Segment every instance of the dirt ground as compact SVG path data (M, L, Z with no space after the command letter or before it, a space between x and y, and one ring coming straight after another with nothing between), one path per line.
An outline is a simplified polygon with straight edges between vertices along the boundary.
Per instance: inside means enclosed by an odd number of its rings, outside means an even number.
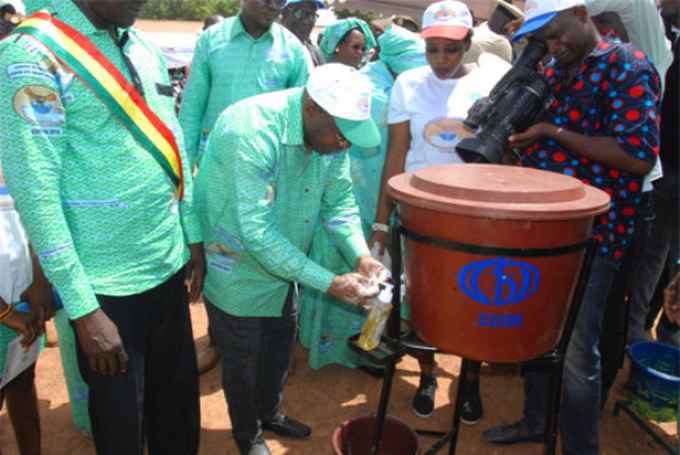
M296 368L285 391L285 412L308 423L314 428L311 439L302 442L278 439L266 434L274 455L313 455L330 454L330 440L333 429L345 420L376 412L381 382L359 371L333 366L315 372L306 365L306 351L299 347L295 354ZM37 372L37 384L43 434L44 455L84 455L95 454L92 442L75 429L71 419L70 408L57 347L45 349L39 360ZM458 453L462 455L495 454L537 455L542 453L542 445L528 444L502 448L488 446L480 440L480 431L496 424L513 421L520 415L523 395L521 379L511 370L500 372L482 368L482 394L485 407L485 417L478 425L462 429ZM400 418L413 428L421 429L442 430L450 425L452 410L450 398L454 396L456 380L460 364L459 359L449 355L438 355L440 384L436 399L437 410L431 419L418 419L410 409L410 399L416 388L418 379L417 364L411 357L399 363L389 413ZM201 410L202 414L201 455L237 454L230 433L230 425L220 383L219 368L201 377ZM602 420L603 455L663 455L663 451L625 415L612 416L610 405ZM3 455L18 455L11 427L4 411L0 415L0 445ZM201 304L192 307L193 323L199 346L207 342L205 309ZM670 440L676 442L675 423L656 426L657 431ZM421 447L428 447L434 442L432 438L420 437ZM615 394L621 389L618 384Z

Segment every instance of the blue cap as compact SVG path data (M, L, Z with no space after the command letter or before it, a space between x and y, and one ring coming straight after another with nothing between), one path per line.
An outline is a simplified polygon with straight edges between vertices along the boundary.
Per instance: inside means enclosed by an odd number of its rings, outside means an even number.
M520 39L526 35L534 32L541 29L555 18L558 14L558 12L550 12L533 18L529 20L524 22L522 26L518 29L512 37L512 41L516 41Z
M325 2L322 0L287 0L286 6L292 5L292 4L308 2L312 2L316 3L319 9L325 9L326 7Z

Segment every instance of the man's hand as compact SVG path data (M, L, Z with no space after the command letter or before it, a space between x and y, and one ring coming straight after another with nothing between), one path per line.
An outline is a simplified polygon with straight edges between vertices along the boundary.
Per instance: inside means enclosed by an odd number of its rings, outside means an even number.
M666 315L671 322L677 325L680 325L680 272L679 272L664 291L664 300L663 307Z
M200 300L203 289L204 282L206 271L206 264L204 251L202 243L190 244L191 257L187 267L187 277L190 303L196 303Z
M367 278L377 278L381 277L381 275L386 273L386 270L383 264L375 259L369 255L358 257L356 265L356 272L363 276Z
M327 292L327 293L340 300L354 305L358 305L368 298L374 297L380 291L376 285L374 293L370 292L370 283L367 278L357 273L349 273L336 276Z
M544 138L553 137L557 134L558 127L552 124L543 122L534 125L522 133L516 133L508 138L509 146L512 148L525 148Z
M79 343L85 354L91 370L102 375L116 375L120 373L126 373L128 369L128 358L116 326L102 310L98 310L74 321Z
M36 319L32 314L13 311L2 322L2 324L18 333L18 334L23 336L21 343L22 346L27 347L31 345L37 339L41 332Z

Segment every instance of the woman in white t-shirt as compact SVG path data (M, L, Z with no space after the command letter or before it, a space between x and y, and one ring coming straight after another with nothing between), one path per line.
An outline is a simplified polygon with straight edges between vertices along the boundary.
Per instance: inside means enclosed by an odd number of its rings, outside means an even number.
M380 251L384 251L388 221L393 205L388 199L385 189L386 183L392 176L405 172L413 172L429 166L440 164L463 163L455 148L457 143L467 134L462 124L470 108L476 100L487 95L510 66L493 55L482 55L479 65L462 63L465 54L471 47L473 20L468 7L460 1L446 0L430 5L424 14L422 35L426 41L426 57L429 65L405 72L399 76L392 91L388 116L389 130L389 145L382 178L380 197L372 236L369 241L369 246L379 245ZM434 406L434 395L437 385L434 371L436 364L433 354L417 355L421 369L420 385L413 400L413 408L418 416L427 417L432 414ZM482 417L478 370L460 383L464 387L463 422L473 424ZM492 70L485 68L485 61L491 62Z

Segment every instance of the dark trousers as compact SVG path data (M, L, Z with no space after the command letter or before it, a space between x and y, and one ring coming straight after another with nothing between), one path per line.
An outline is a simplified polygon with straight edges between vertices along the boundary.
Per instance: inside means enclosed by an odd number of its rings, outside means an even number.
M246 453L252 444L262 437L261 423L271 420L279 411L283 388L287 380L291 353L296 334L297 309L291 288L283 309L281 317L239 317L228 314L206 300L206 306L217 349L222 357L222 376L223 388L231 420L234 438L242 453Z
M184 269L167 281L155 288L137 295L121 297L97 296L101 308L116 325L129 358L128 373L112 376L104 376L91 371L78 342L79 364L82 376L89 386L89 410L97 455L143 455L146 441L149 455L195 455L198 451L200 423L198 376L187 294L184 284Z
M601 370L599 342L603 318L609 292L618 270L618 265L611 260L596 256L586 288L583 300L566 354L563 376L563 395L561 403L560 426L560 435L563 455L599 455L599 409L601 389ZM549 376L543 372L527 371L525 375L525 393L524 416L532 431L544 432L549 382Z

